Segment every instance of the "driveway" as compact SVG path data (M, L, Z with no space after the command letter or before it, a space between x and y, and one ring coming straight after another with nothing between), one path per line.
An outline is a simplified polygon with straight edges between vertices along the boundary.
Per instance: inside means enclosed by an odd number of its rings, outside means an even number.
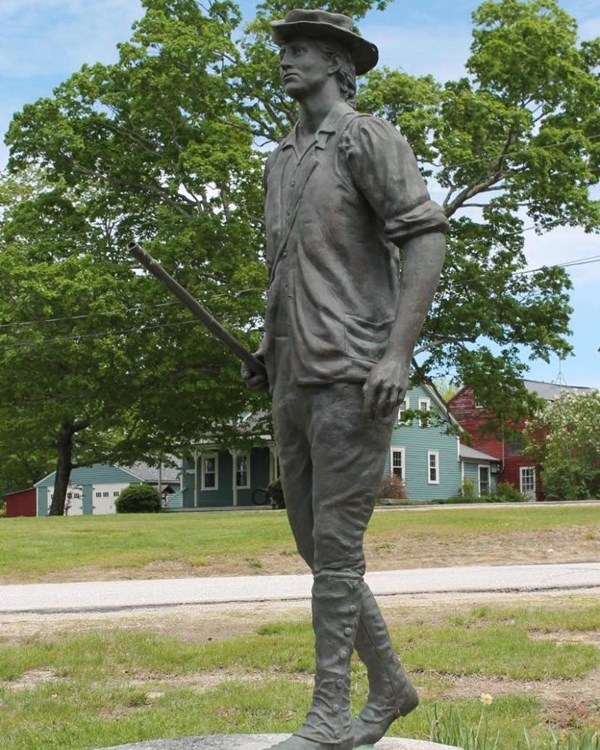
M308 575L187 578L148 580L12 585L0 585L0 614L47 613L112 612L152 607L172 607L187 605L306 600L310 598L312 578ZM376 596L432 594L438 593L551 592L600 589L600 562L582 563L492 566L471 566L374 572L368 573L366 579Z

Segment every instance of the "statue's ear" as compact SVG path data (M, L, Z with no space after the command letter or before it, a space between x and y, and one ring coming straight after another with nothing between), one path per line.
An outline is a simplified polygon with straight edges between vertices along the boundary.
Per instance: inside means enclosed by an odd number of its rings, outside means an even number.
M338 53L333 53L330 58L328 70L328 75L335 75L340 69L342 65L342 56Z

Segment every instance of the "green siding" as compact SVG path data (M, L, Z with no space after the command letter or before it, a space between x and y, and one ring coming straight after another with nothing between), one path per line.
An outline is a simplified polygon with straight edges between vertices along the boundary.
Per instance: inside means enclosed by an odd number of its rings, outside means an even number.
M83 515L91 515L93 501L92 486L102 484L133 484L141 482L133 474L116 466L99 464L95 464L88 467L79 467L71 471L70 484L82 486L83 502ZM37 508L38 516L44 516L48 514L47 489L54 486L56 472L53 472L35 485L37 490Z
M391 448L404 448L404 474L407 499L417 501L423 501L449 497L457 495L461 485L461 473L458 455L457 436L445 434L443 425L428 425L422 428L416 421L410 424L399 423L392 435L388 472L391 472ZM442 409L436 402L432 393L426 388L421 386L410 389L407 395L409 409L418 409L418 398L429 398L432 414L437 414L448 420ZM431 485L428 481L428 451L437 451L439 455L439 483Z
M198 507L230 507L233 503L233 457L228 450L215 451L207 450L206 454L218 454L218 487L214 489L201 489L201 479L202 464L200 453L198 457L199 484L198 489ZM269 482L270 451L268 447L261 446L253 448L250 452L250 488L238 488L237 493L238 506L252 507L252 491L257 488L265 488ZM182 507L189 508L195 508L194 495L194 460L184 460L184 466L182 500Z
M490 491L493 492L497 489L498 483L497 479L498 474L492 472L492 468L493 462L486 462L485 460L463 459L463 477L473 482L475 497L479 497L479 466L488 466L490 470Z

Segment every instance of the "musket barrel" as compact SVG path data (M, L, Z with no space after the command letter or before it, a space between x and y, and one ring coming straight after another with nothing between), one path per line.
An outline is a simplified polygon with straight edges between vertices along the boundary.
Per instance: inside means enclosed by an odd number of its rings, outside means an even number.
M220 325L216 319L148 253L137 242L133 241L128 244L128 251L142 266L158 279L174 294L211 333L221 341L240 359L247 365L253 374L265 374L264 364L259 360L236 338Z

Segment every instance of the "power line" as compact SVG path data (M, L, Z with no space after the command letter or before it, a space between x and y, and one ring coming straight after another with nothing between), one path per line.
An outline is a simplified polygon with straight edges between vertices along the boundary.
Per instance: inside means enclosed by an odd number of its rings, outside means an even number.
M93 333L87 333L71 336L64 336L36 341L17 342L0 344L0 349L31 348L46 344L75 342L113 335L121 335L133 333L141 334L149 331L197 324L197 320L190 320L171 323L165 323L158 325L146 325L139 327L116 329ZM550 268L570 267L600 262L600 255L543 267L513 272L509 277L534 273ZM460 285L470 283L479 279L458 280L454 285ZM486 279L490 274L482 276ZM176 303L163 303L167 305ZM61 320L68 320L68 317Z
M0 329L7 329L51 323L79 320L93 318L99 316L109 316L117 314L124 314L132 312L140 312L161 307L171 307L175 305L181 306L175 300L162 303L158 303L153 305L136 305L130 308L126 308L122 311L110 310L77 315L13 322L0 324ZM258 291L263 291L262 288L256 287L232 292L215 294L208 298L207 302L211 302L216 299L224 297L232 298L238 298L243 294Z
M150 305L139 305L119 311L109 310L92 313L69 316L49 318L0 324L0 329L25 326L37 325L49 323L80 320L98 316L109 316L115 314L122 314L132 312L137 312L143 309L154 309L160 307L171 306L177 303L173 301Z
M0 348L6 349L15 348L29 348L52 343L65 342L77 342L84 339L89 339L114 335L121 335L131 333L142 333L152 330L156 330L194 324L197 324L198 321L192 319L185 321L181 321L174 323L166 323L158 325L145 325L142 327L136 327L120 329L115 329L102 332L78 334L80 335L55 337L50 339L43 339L39 341L14 342L9 344L0 344Z
M93 333L86 333L70 336L64 336L41 340L36 342L32 341L26 342L16 342L8 344L0 344L0 349L12 348L33 347L41 344L76 341L112 335L120 335L128 333L142 333L146 331L170 328L198 323L194 320L165 323L158 325L145 325L141 327L136 327L120 329L111 329L106 331ZM521 275L526 275L553 268L566 268L600 262L600 255L597 255L542 267L534 269L527 269L511 273L508 278ZM27 321L23 323L5 324L0 325L0 328L18 327L22 325L34 325L40 322L49 322L75 320L94 316L94 314L50 319L40 321ZM480 279L465 279L456 281L455 285L471 283ZM153 308L165 306L173 306L176 302L168 302L150 306L148 308ZM140 309L134 306L127 311L134 311ZM255 289L241 291L255 291ZM489 273L483 277L489 277Z

